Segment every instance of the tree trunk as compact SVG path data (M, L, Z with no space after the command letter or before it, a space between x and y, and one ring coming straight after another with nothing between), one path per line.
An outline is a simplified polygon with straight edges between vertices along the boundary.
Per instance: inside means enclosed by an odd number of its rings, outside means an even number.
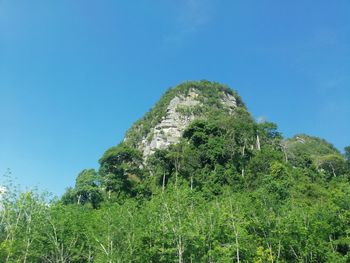
M260 151L261 150L260 141L259 135L257 135L256 142L256 146L258 151Z
M165 173L164 171L163 175L162 188L163 193L165 189Z
M236 253L237 263L240 263L240 259L239 246L238 236L238 232L235 226L235 223L234 225L235 238L236 246Z

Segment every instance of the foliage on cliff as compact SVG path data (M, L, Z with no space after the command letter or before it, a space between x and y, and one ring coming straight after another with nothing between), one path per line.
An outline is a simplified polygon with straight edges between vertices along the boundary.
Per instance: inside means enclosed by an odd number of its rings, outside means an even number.
M203 108L199 109L200 113L208 113L217 108L221 109L222 105L218 102L223 93L229 94L235 97L237 101L237 105L240 107L245 107L245 106L242 100L236 92L228 87L219 83L203 80L201 81L191 81L185 82L173 88L168 89L165 93L152 109L148 112L129 129L126 134L126 142L134 147L150 132L150 129L156 126L166 114L166 110L170 102L174 97L183 95L185 96L192 90L196 90L200 95L198 99L202 102Z

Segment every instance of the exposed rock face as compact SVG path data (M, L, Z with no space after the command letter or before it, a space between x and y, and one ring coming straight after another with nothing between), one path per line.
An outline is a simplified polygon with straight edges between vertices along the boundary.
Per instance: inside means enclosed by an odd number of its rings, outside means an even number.
M229 110L229 112L232 113L233 111L237 106L236 98L233 96L227 93L223 93L223 94L221 101L222 105L223 103L224 108L230 109Z
M178 143L183 132L193 120L204 117L202 115L196 113L195 108L197 107L201 107L202 103L199 99L199 90L193 89L186 95L177 95L171 100L166 110L166 114L158 124L153 128L151 130L147 136L143 138L139 146L139 148L143 154L144 157L146 158L158 149L165 149L170 145ZM235 97L227 93L222 93L220 102L230 115L237 106L236 99Z

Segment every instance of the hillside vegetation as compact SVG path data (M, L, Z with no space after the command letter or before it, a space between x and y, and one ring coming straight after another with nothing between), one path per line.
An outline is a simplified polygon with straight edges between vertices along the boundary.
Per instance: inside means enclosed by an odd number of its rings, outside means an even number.
M207 81L185 82L168 91L153 108L126 133L126 140L107 150L99 160L100 170L85 169L77 176L75 186L67 189L62 198L48 202L45 196L36 192L16 193L9 188L2 202L3 208L0 212L0 262L165 262L257 262L350 262L350 147L345 148L345 155L341 154L334 146L322 139L306 135L297 135L290 139L284 139L276 124L268 122L258 123L254 120L236 92L220 84ZM158 150L145 158L139 148L140 143L161 120L166 114L169 103L176 96L185 95L192 89L198 90L200 105L195 107L179 110L183 115L190 114L197 117L184 129L179 142ZM236 98L237 106L232 112L224 108L219 102L222 95L228 93Z

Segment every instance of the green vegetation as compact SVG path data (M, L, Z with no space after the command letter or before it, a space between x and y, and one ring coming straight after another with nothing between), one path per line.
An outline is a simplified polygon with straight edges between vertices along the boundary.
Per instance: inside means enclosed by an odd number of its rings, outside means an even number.
M302 155L309 157L312 161L316 161L317 157L333 154L340 155L340 153L334 146L327 142L323 139L302 134L299 134L290 139L286 140L286 144L288 151L288 156L289 160L293 162L297 165L298 163L298 158Z
M241 102L233 114L228 114L212 99L222 91L232 92L217 83L203 82L189 82L169 91L151 111L131 128L127 135L128 140L110 149L100 158L100 170L83 170L77 177L75 187L69 188L61 199L50 200L34 191L19 194L9 190L4 197L0 217L0 262L165 262L253 262L257 263L274 262L350 262L350 148L346 147L344 155L325 140L301 134L285 141L274 123L256 123ZM202 100L207 102L206 117L195 120L188 126L178 144L157 151L145 161L135 145L159 120L173 96L184 93L197 84L204 88Z
M244 103L237 93L228 87L219 83L203 80L201 81L190 81L182 83L174 88L168 89L162 97L149 112L146 113L144 117L137 121L126 133L126 142L135 148L145 135L146 136L152 127L159 123L162 117L166 115L166 110L171 100L176 96L186 95L193 89L199 91L199 100L204 103L204 107L197 107L194 113L198 115L210 111L214 108L217 107L221 108L223 106L218 104L218 98L222 96L222 93L230 94L236 98L238 107L245 107ZM186 109L177 109L180 111L186 111Z

